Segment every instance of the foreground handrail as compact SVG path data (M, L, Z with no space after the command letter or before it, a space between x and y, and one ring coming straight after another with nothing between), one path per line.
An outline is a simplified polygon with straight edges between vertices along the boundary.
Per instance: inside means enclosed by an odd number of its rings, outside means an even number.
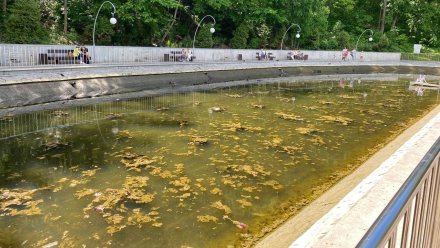
M440 138L438 138L434 144L420 162L384 210L356 247L363 248L378 247L386 241L387 235L389 235L391 229L395 226L398 219L405 210L405 208L413 196L416 191L422 182L434 163L433 163L440 152ZM438 189L434 191L438 194Z

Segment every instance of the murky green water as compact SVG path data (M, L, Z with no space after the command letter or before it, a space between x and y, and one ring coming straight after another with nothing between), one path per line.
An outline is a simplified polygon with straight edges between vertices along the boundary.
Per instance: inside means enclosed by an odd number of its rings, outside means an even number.
M422 97L407 90L409 81L361 81L356 79L326 82L283 83L268 85L261 84L203 92L197 92L115 102L4 118L0 119L0 247L40 247L47 244L62 247L225 247L229 245L245 245L242 240L252 240L275 220L285 218L287 213L294 212L303 206L313 197L356 167L377 148L439 103L437 91L425 91Z

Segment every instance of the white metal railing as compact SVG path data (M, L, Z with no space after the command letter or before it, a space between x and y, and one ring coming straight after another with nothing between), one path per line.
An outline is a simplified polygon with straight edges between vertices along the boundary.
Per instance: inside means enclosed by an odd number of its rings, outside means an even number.
M423 53L419 54L411 53L402 53L402 57L401 58L402 60L415 61L429 61L440 62L440 53Z
M10 44L0 44L0 67L35 66L53 66L69 64L79 64L68 51L73 51L75 45L32 45ZM158 63L162 62L173 63L182 63L180 56L175 54L182 51L182 48L158 47L138 47L116 46L96 46L86 45L90 55L96 54L96 58L91 57L91 63L98 64L125 64ZM258 61L257 54L261 50L253 49L217 49L195 48L194 53L196 57L194 62L228 62L251 61ZM358 52L357 61L400 61L400 53L390 53ZM300 51L308 55L308 60L321 61L341 61L341 51ZM267 50L266 52L272 54L274 60L288 60L288 54L291 50ZM64 57L60 60L53 59L54 54L49 51L58 51L55 56Z
M358 247L385 247L389 248L402 247L412 247L416 248L435 247L440 247L440 207L439 203L440 177L440 137L428 152L408 179L401 188L358 245Z

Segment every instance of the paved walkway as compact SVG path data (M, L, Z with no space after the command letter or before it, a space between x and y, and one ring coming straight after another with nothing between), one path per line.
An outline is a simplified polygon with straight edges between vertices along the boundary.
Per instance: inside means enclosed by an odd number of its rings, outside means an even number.
M139 64L133 64L123 65L119 64L97 65L76 65L25 67L0 67L0 85L48 81L70 80L75 79L96 78L156 74L177 73L204 71L261 68L308 66L418 66L440 68L440 62L409 62L401 61L379 62L337 62L315 61L256 61L254 62L236 62L190 63L169 63Z

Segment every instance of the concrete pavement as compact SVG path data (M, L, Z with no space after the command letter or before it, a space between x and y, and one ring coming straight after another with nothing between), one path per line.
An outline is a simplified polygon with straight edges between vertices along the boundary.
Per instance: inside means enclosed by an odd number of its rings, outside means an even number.
M354 67L368 66L391 67L440 68L440 62L395 61L385 62L353 62L303 61L254 61L250 62L222 62L202 63L194 62L188 63L184 62L180 63L169 63L165 62L159 63L117 64L77 65L64 65L25 67L0 67L0 85L11 84L58 81L93 78L117 77L159 74L182 73L202 71L237 70L288 67ZM440 76L440 70L437 70L438 74Z

